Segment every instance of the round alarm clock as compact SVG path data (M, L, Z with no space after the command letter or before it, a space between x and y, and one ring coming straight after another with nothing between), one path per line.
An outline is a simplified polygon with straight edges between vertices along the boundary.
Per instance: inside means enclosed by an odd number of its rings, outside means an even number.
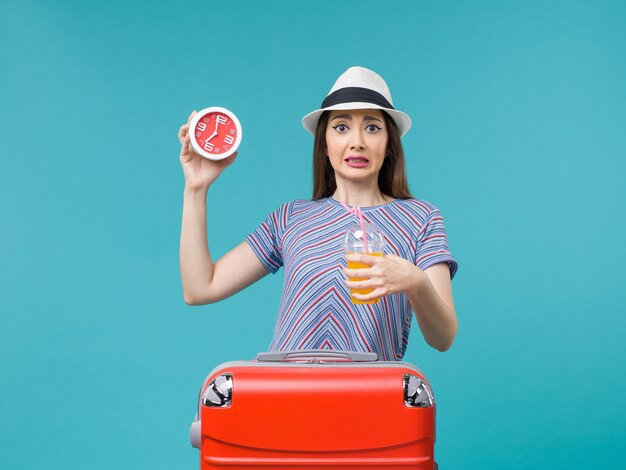
M209 107L198 112L191 121L189 131L191 144L195 152L208 159L215 160L221 160L226 158L233 154L239 146L242 138L242 128L240 123L236 116L230 111L221 107Z

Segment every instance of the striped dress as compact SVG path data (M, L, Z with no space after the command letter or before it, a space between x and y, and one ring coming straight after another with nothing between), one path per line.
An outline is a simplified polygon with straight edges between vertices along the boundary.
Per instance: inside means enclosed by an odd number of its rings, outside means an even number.
M288 202L269 214L265 220L246 240L267 270L274 274L284 265L283 292L277 316L274 335L269 350L328 349L376 352L380 360L402 360L406 349L413 313L407 297L400 293L384 296L379 303L360 305L352 304L342 269L346 265L342 244L344 232L358 219L333 198L314 200L299 200ZM457 271L457 263L449 251L443 218L438 209L428 202L415 199L397 200L380 206L362 207L364 221L376 224L385 234L385 254L391 253L411 261L423 270L437 263L446 262L450 266L451 279Z

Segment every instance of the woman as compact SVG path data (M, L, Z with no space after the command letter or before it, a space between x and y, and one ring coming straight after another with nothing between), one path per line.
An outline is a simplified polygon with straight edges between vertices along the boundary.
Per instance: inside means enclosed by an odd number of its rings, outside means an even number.
M458 329L450 282L458 266L449 251L442 216L432 204L412 198L409 192L404 169L404 156L400 139L412 124L407 115L393 108L390 91L381 76L363 67L350 67L336 82L319 109L302 118L304 127L314 135L314 195L312 200L291 201L274 210L245 241L213 264L207 244L206 221L206 198L209 187L237 155L218 162L207 160L194 153L189 142L188 123L180 127L181 161L185 177L185 186L180 254L182 282L186 303L196 305L217 302L247 287L270 272L275 273L281 266L285 267L283 293L270 350L311 349L338 349L376 352L380 360L400 360L405 353L413 311L427 344L443 352L451 346ZM341 242L345 230L356 221L355 216L379 226L386 235L385 256L344 255ZM353 294L359 300L381 299L379 303L359 305L351 303L349 288L373 289L369 295ZM370 266L363 269L347 270L346 259ZM347 277L367 279L350 282Z

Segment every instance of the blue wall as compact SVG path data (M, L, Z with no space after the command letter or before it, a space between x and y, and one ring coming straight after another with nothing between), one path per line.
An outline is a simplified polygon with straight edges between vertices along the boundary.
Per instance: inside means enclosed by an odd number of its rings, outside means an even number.
M311 138L300 126L300 117L318 106L337 76L351 65L364 65L386 77L398 108L412 115L414 126L404 140L412 193L439 206L446 219L450 245L461 266L453 285L461 330L452 349L443 354L426 346L415 322L406 359L425 370L433 382L438 403L437 457L443 469L616 468L624 459L625 282L626 198L626 5L619 1L267 2L152 2L6 1L0 2L0 378L0 467L8 469L196 468L198 455L186 440L198 390L206 372L225 360L251 358L270 343L283 275L270 276L231 299L209 307L188 307L183 302L177 266L183 183L176 132L191 110L217 104L235 110L245 129L238 159L209 191L210 246L216 258L234 246L282 201L310 197Z

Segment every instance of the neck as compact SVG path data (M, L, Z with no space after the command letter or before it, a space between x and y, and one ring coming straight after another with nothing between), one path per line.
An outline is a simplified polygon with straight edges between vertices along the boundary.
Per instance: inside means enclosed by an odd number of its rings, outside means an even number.
M381 193L381 192L377 185L373 186L364 186L354 183L349 185L341 184L337 180L337 188L331 197L336 200L352 207L365 207L376 206L384 204L394 200L394 199Z

